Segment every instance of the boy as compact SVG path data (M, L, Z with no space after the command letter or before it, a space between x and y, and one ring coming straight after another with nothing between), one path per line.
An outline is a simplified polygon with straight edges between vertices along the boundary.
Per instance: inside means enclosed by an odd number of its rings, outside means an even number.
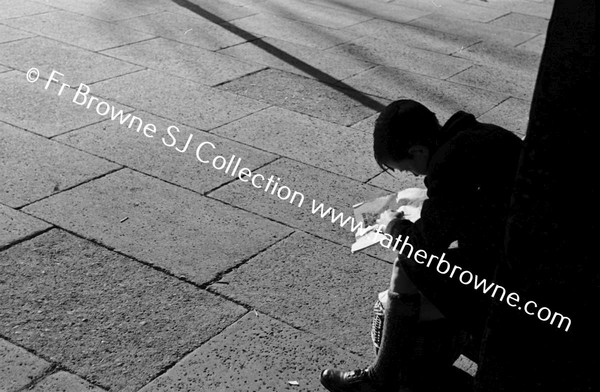
M423 205L420 219L413 223L400 217L391 221L386 228L386 232L408 243L394 264L383 330L383 340L375 362L365 370L350 372L328 369L322 371L321 382L331 392L374 391L397 391L400 383L398 375L405 370L420 313L421 294L433 303L451 324L471 333L476 341L482 332L490 298L431 268L426 268L410 258L417 250L422 249L430 255L445 255L446 260L490 281L501 256L506 215L522 142L517 136L498 126L478 123L473 115L462 112L455 113L442 128L433 113L420 103L410 100L399 100L388 105L378 117L374 131L374 153L377 163L385 170L411 171L414 175L424 175L428 198ZM458 248L447 249L454 240L458 242Z

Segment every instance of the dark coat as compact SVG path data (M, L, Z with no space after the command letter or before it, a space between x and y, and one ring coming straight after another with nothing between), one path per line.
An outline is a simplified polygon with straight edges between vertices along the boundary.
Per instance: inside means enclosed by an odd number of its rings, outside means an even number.
M440 131L436 146L432 151L425 182L428 198L423 205L420 219L413 223L407 220L393 220L391 234L395 237L402 235L402 239L409 237L409 242L417 249L423 249L429 254L439 255L447 250L452 242L457 241L462 254L470 259L480 259L499 253L502 249L506 216L522 143L521 139L512 133L498 126L478 122L473 115L463 112L457 112L447 122Z

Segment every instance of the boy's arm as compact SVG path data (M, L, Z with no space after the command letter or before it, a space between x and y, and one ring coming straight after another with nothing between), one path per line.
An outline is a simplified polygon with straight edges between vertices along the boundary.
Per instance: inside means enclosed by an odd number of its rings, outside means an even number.
M402 234L401 242L408 238L408 242L416 249L422 249L431 254L439 254L447 249L457 239L458 233L462 230L461 224L467 217L469 203L472 203L477 188L473 174L473 168L469 168L465 158L465 154L455 150L449 152L445 159L432 163L432 174L426 178L426 185L428 189L428 198L423 204L420 219L414 222L403 219L394 219L388 227L389 233L395 238Z
M451 243L457 239L458 227L456 212L458 208L454 209L437 202L428 200L424 202L421 214L421 218L413 223L407 219L397 218L391 221L386 230L390 234L395 238L401 236L402 243L408 238L408 242L416 249L421 249L425 250L430 254L438 254L444 251L449 247Z

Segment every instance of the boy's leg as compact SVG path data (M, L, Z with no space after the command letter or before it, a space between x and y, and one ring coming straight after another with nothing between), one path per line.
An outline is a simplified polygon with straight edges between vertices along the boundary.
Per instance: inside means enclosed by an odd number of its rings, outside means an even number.
M382 342L376 359L372 365L365 370L347 372L331 369L327 369L322 372L321 379L322 384L329 390L333 392L377 392L398 391L400 384L400 375L410 359L418 320L420 312L420 295L417 289L404 272L403 268L398 258L393 265L392 276L388 293L389 299L384 320Z

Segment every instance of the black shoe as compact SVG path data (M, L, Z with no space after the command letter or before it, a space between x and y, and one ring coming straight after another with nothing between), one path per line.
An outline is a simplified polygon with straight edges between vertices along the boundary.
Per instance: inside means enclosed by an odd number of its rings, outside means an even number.
M346 371L342 371L334 369L325 369L321 374L320 380L322 385L331 392L380 392L382 390L373 379L368 368L364 370Z

